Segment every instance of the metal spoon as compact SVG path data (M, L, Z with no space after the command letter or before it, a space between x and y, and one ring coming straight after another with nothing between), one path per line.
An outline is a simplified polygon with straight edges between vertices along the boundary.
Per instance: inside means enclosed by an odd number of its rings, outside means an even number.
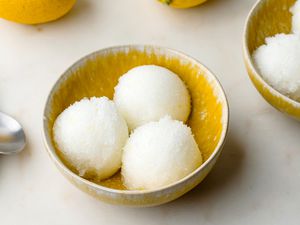
M13 118L1 112L0 113L0 154L4 154L7 155L15 153L22 151L25 146L26 142L25 134L21 125Z

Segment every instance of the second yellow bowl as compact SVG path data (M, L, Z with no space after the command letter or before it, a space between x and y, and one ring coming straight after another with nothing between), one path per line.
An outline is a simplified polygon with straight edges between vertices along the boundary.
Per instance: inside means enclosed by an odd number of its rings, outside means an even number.
M273 36L278 33L290 33L291 29L291 20L292 16L289 10L295 2L295 0L260 0L255 5L250 12L246 22L243 40L244 59L249 76L256 88L265 99L269 103L277 109L282 112L300 121L300 102L292 99L280 93L266 82L264 80L261 75L255 67L252 58L253 51L263 44L265 43L265 37Z

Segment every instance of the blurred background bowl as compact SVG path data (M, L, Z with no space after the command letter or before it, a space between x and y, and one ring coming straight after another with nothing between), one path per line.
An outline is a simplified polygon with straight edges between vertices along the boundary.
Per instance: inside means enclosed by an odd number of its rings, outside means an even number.
M72 66L61 76L52 89L47 100L44 111L43 125L44 139L47 150L52 160L66 178L82 190L106 202L123 205L140 206L150 206L162 204L174 200L190 190L202 181L212 168L220 154L224 143L227 131L229 116L227 100L221 86L216 78L210 71L197 61L181 53L170 49L152 46L121 46L104 49L91 54L81 59ZM130 69L137 66L147 64L152 64L162 66L167 68L179 75L182 80L186 83L192 98L192 110L188 123L192 130L196 141L202 153L205 162L195 171L177 182L165 187L156 190L138 191L132 191L128 190L123 186L120 173L115 174L114 176L101 182L97 182L80 177L75 169L71 168L63 158L55 147L53 140L52 127L57 116L66 108L71 104L85 97L100 96L105 96L112 98L114 91L114 87L117 83L119 77Z
M274 107L280 111L300 121L300 103L284 95L279 92L266 82L264 80L261 75L255 67L252 58L252 52L265 43L265 38L269 36L273 36L278 33L290 33L291 29L291 23L292 15L289 10L294 4L296 0L259 0L251 10L246 21L243 39L243 45L244 59L249 76L255 87L265 99L268 102Z

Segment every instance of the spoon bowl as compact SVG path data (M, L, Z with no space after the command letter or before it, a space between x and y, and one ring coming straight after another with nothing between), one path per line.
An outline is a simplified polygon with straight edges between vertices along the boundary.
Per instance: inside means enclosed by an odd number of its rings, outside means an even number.
M25 134L21 125L13 118L1 112L0 113L0 154L4 154L7 155L15 153L22 151L25 146L26 141Z

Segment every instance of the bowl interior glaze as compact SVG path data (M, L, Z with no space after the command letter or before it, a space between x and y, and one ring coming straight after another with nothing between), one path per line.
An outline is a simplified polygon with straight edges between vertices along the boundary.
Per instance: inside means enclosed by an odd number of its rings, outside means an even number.
M257 4L252 12L252 14L248 21L247 28L248 26L247 37L247 44L250 54L256 49L260 46L265 43L265 37L273 36L278 33L290 33L291 29L291 23L292 15L289 10L295 2L295 0L260 0Z
M102 50L94 53L80 60L67 70L57 82L49 95L45 111L46 131L50 136L51 141L50 145L55 148L52 132L52 128L55 120L60 113L71 104L85 97L99 96L106 96L112 100L114 92L114 88L118 81L118 78L132 68L141 65L152 64L162 66L167 68L178 74L188 87L192 100L192 111L189 118L188 123L192 130L196 141L203 155L204 161L208 160L220 142L226 131L227 127L228 113L227 102L223 91L218 82L215 78L206 68L196 61L182 54L172 50L158 47L148 46L122 46ZM123 185L120 173L116 173L113 177L103 181L89 180L102 186L114 189L123 190L127 190ZM75 168L72 168L63 158L58 149L56 149L56 153L64 164L75 173L78 174Z

